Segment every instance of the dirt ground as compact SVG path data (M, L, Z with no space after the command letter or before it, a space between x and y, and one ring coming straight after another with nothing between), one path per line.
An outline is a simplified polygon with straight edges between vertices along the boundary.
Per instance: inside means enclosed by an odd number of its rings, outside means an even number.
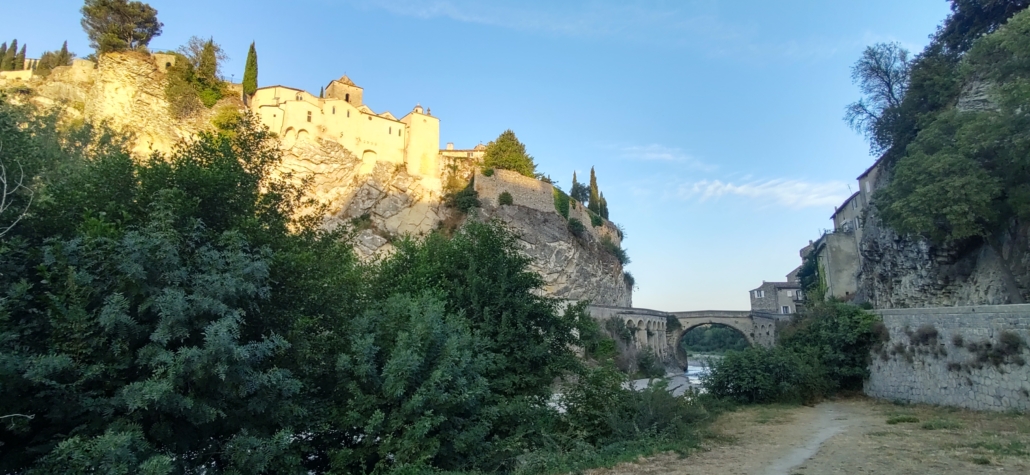
M1030 474L1030 416L1010 413L985 413L918 405L897 405L860 398L824 402L814 407L768 406L752 407L723 415L713 425L703 449L686 457L673 454L663 454L607 469L588 472L595 475L652 474L717 475L899 474Z

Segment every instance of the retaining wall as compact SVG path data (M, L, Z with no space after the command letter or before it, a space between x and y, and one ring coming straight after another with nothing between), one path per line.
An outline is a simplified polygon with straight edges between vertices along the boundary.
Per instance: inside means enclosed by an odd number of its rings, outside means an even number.
M884 399L952 406L981 410L1030 410L1030 352L1025 345L1030 339L1030 305L988 306L878 310L890 335L889 340L873 351L869 377L864 388L866 395Z

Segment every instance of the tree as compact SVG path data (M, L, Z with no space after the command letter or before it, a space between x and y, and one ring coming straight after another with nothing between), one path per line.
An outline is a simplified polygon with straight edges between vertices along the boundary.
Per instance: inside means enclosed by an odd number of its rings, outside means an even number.
M5 41L0 47L0 71L1 71L5 70L3 68L4 64L3 60L6 56L7 48L7 44Z
M193 69L196 79L207 85L212 85L220 81L221 73L221 64L229 59L222 47L211 38L204 39L193 35L185 44L176 50L185 57Z
M67 66L71 64L75 55L67 50L67 41L65 41L60 50L44 52L41 56L37 64L36 73L42 76L46 76L55 68L61 66Z
M528 177L535 177L536 166L531 156L526 153L525 146L518 139L513 131L509 129L500 134L498 138L488 144L484 153L484 167L511 170Z
M590 175L589 192L589 200L588 209L598 214L600 213L601 206L599 190L597 184L596 175L593 167L592 166Z
M855 131L863 134L870 142L872 153L879 154L891 147L891 125L896 122L909 80L910 64L907 51L896 43L880 43L866 48L861 57L852 68L852 79L865 97L847 106L845 120Z
M148 45L153 38L161 34L163 24L157 20L157 10L147 4L138 1L118 0L86 0L81 10L83 17L81 24L90 41L90 45L100 54L115 51L132 50Z
M599 214L602 218L607 219L609 218L607 203L604 197L603 193L600 194L600 199Z
M27 46L23 44L20 52L16 55L12 70L25 70L25 65Z
M11 42L10 47L6 51L2 59L0 59L0 71L8 71L13 70L14 65L17 52L18 43L17 38Z
M252 42L249 49L246 60L245 69L242 81L243 93L248 96L253 95L258 87L258 62L256 50L254 41Z
M589 199L589 191L588 187L578 181L576 174L574 171L571 188L569 195L575 200L582 204L583 203L587 203Z
M934 37L935 42L940 43L948 53L956 55L963 53L969 49L977 38L995 31L1015 14L1030 6L1030 0L951 0L951 13L944 23L938 30Z

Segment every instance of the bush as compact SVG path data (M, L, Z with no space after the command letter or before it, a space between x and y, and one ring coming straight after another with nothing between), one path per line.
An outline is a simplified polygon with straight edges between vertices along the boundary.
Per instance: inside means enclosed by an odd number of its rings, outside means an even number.
M470 182L465 188L457 192L448 194L444 200L445 204L450 207L458 210L466 214L475 208L483 206L478 198L478 193L474 188L474 182Z
M666 372L664 364L658 356L649 347L645 350L640 352L637 359L638 366L638 370L644 377L651 378L659 378L664 376Z
M633 275L628 271L624 271L623 274L624 283L630 288L633 288L635 285L635 279ZM676 321L677 326L679 324L678 319Z
M615 257L623 265L628 265L631 261L626 251L612 241L609 236L603 236L601 240L601 245L604 250Z
M811 355L802 354L786 348L773 348L751 347L742 351L731 351L713 365L709 373L702 377L702 382L709 393L716 397L726 398L739 403L810 402L823 396L827 389L827 381L820 362Z
M569 219L570 197L562 191L555 187L553 190L553 195L554 205L557 212L566 219Z
M575 218L571 218L568 222L567 226L570 232L575 236L583 239L586 235L586 228L584 224L579 220Z
M514 204L512 195L509 192L505 191L499 195L498 200L499 205L512 205Z
M599 227L603 225L603 218L600 216L592 212L589 213L591 224L594 227Z
M487 177L492 177L494 174L495 170L491 167L492 168L485 168L482 172L483 175Z
M800 352L811 353L824 365L830 389L860 390L863 382L868 375L868 366L872 349L881 339L876 330L876 323L880 322L880 318L853 305L838 302L815 302L804 311L796 315L788 325L779 332L781 346Z

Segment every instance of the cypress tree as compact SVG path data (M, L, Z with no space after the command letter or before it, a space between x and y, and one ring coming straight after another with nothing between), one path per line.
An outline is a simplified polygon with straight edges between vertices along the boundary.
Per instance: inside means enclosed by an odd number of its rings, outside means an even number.
M5 41L0 47L0 71L4 71L3 62L3 58L6 57L7 48L7 44Z
M589 202L588 209L596 213L600 214L600 198L594 169L592 166L591 170L589 188Z
M57 58L57 66L63 66L70 65L72 57L68 50L67 41L64 42L60 51Z
M25 64L27 45L23 44L20 52L16 55L12 70L25 70Z
M0 70L4 71L8 71L13 69L13 65L17 51L17 41L16 39L12 41L10 46L5 53L5 54L0 62Z
M322 87L320 88L319 99L324 98L324 87Z
M245 69L242 82L243 91L245 95L252 95L255 93L258 86L258 68L256 48L254 42L251 43L245 65Z
M609 219L608 211L607 202L602 193L600 193L600 209L599 213L601 217L605 219Z

